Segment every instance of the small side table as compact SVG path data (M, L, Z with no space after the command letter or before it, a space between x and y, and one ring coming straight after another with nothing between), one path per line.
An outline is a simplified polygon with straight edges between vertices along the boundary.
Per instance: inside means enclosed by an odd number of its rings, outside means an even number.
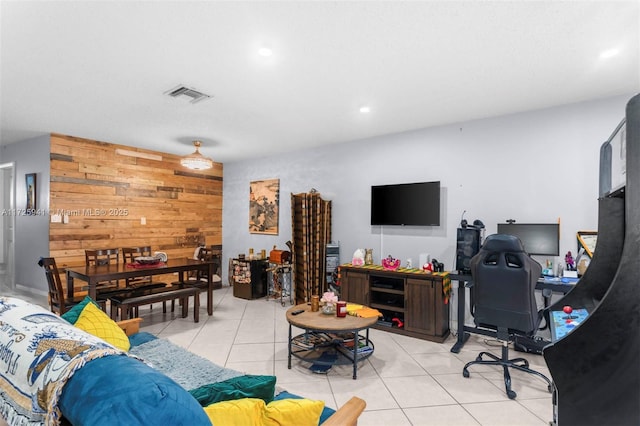
M364 318L348 315L344 317L323 314L322 311L312 312L310 305L302 304L290 308L286 313L286 318L289 324L288 349L288 368L291 369L291 360L293 356L306 362L321 363L318 357L327 351L334 351L338 358L353 364L353 380L357 379L357 363L367 358L373 354L374 348L373 342L369 339L369 328L377 322L378 318ZM304 329L305 333L295 336L291 335L293 326ZM352 340L347 341L332 336L346 334L352 335ZM292 315L296 310L303 310L302 314ZM361 331L365 331L365 336L360 336Z

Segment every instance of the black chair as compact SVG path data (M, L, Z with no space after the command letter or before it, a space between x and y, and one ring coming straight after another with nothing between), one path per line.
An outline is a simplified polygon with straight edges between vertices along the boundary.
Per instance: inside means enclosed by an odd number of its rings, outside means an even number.
M118 264L119 254L119 249L115 248L111 248L109 249L85 250L85 262L86 266L100 266L114 264ZM114 280L97 283L96 290L97 294L109 295L113 293L117 294L120 284L118 280Z
M127 278L125 281L125 288L130 291L126 293L120 293L115 295L116 298L131 297L138 295L143 295L148 292L154 291L155 289L167 287L167 284L163 282L154 282L152 276L142 276L144 277ZM150 246L141 246L139 247L124 247L121 249L123 264L125 265L134 263L137 257L152 257L152 251ZM136 306L133 311L134 316L137 317L139 312ZM172 301L171 311L173 312L175 308L175 301ZM163 302L163 313L166 313L166 302ZM111 309L114 310L114 303L111 304ZM151 310L154 304L150 304L150 308Z
M38 265L44 268L46 278L48 285L48 297L51 311L60 315L64 314L74 306L83 301L85 297L84 295L76 296L72 299L66 299L59 272L56 263L55 258L48 257L39 259ZM96 301L104 311L106 302L107 301L103 298Z
M517 394L511 388L511 380L509 367L539 376L547 382L549 393L553 389L551 381L544 375L529 368L529 362L523 358L509 359L508 345L518 336L532 337L537 330L542 317L542 312L538 312L534 295L536 283L542 271L541 266L526 253L519 239L513 235L495 234L487 237L479 253L471 259L471 271L473 279L473 305L474 321L479 328L489 328L497 331L497 339L502 343L502 358L488 352L481 352L474 361L467 363L463 369L463 377L469 377L468 367L475 364L498 365L503 367L506 392L510 399L516 398ZM491 359L484 361L483 356Z
M219 275L221 267L221 252L215 249L204 247L199 247L196 257L198 260L205 261L214 261L212 281L214 286L222 281ZM172 285L178 285L184 287L197 287L202 291L206 290L208 283L208 273L201 270L191 272L185 281L177 281L172 283Z

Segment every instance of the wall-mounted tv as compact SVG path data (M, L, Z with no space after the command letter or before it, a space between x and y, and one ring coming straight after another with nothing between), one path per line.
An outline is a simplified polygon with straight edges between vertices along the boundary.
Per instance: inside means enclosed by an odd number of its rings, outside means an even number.
M421 226L440 226L440 181L428 182L371 186L371 225L398 225Z
M543 224L498 223L496 231L500 234L507 234L517 236L523 244L526 252L532 255L540 255L559 256L559 224L555 223Z

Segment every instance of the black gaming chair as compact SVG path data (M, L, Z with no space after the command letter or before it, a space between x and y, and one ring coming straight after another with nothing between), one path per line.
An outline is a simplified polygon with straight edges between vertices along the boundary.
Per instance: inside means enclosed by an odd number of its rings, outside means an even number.
M482 364L499 365L503 366L506 392L510 399L514 399L517 395L511 388L510 368L537 375L547 381L549 393L553 390L551 382L546 376L529 368L529 362L523 358L509 359L508 344L518 335L531 337L538 328L542 315L538 312L534 295L537 280L541 273L541 266L526 253L519 239L513 235L495 234L487 237L478 254L472 258L470 266L473 279L474 309L474 319L477 327L497 330L497 338L502 344L502 357L500 358L489 352L481 352L474 361L467 363L463 369L463 377L469 377L468 368L474 364ZM492 359L484 361L483 356Z

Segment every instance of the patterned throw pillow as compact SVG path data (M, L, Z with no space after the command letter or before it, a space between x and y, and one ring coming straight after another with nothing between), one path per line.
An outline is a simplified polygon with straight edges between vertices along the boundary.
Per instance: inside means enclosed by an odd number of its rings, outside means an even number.
M62 319L63 318L71 324L75 324L82 311L88 303L92 303L99 307L99 305L92 299L87 295L80 303L74 306L69 310L62 315Z
M81 307L76 319L72 324L85 331L106 341L117 348L127 352L131 346L128 338L122 329L108 316L101 310L97 304L87 297L83 303L85 307ZM73 309L61 316L71 322L69 319L73 319L77 313ZM71 313L68 319L64 316Z

